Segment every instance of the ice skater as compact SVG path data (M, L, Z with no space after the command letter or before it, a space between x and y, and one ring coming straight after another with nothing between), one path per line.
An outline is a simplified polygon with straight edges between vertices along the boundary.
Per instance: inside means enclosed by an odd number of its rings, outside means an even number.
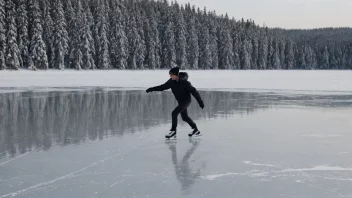
M175 67L169 70L170 79L165 83L161 85L149 88L146 91L147 93L155 91L163 91L171 88L172 91L179 105L172 111L172 126L169 134L165 136L168 139L176 136L177 130L177 118L179 114L181 114L182 120L188 123L193 130L188 134L190 138L195 135L198 136L200 135L200 131L198 130L197 126L194 122L188 115L187 109L191 103L191 94L193 95L202 109L204 108L204 104L199 93L196 88L192 86L192 85L188 80L188 74L185 72L179 72L179 67Z

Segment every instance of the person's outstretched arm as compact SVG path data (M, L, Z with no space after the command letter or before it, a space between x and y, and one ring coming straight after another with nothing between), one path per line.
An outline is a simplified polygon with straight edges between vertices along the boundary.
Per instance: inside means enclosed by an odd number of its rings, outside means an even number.
M204 107L204 103L199 93L195 87L193 86L192 85L189 81L185 82L187 83L186 86L187 90L192 94L197 101L199 105L203 110Z
M171 88L170 85L170 80L167 81L167 82L161 85L149 88L145 91L148 93L154 91L163 91L168 89Z

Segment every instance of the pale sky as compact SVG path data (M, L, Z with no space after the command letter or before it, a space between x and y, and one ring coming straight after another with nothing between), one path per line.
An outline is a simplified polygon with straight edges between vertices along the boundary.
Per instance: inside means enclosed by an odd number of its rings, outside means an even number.
M208 11L215 10L218 15L228 13L229 17L233 17L237 20L242 18L247 19L253 19L255 23L261 26L264 24L269 27L279 27L289 29L295 28L306 29L325 27L352 27L352 0L177 0L178 4L190 3L202 9L206 6Z

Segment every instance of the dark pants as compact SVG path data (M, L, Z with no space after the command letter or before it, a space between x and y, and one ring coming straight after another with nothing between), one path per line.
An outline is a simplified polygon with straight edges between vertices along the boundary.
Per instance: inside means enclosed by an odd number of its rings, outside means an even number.
M172 115L172 126L171 130L176 130L177 126L178 119L178 115L181 114L182 120L188 123L191 127L193 129L197 128L196 124L193 121L188 115L187 109L190 104L190 102L186 102L184 103L179 103L177 107L173 110Z

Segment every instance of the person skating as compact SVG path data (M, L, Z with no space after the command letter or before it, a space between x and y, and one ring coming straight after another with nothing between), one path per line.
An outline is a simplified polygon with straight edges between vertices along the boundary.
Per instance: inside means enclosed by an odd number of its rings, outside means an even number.
M165 136L167 138L176 137L177 129L178 115L181 114L182 120L188 123L193 130L193 131L188 134L190 138L194 135L200 135L200 131L198 130L197 126L194 122L188 115L187 109L191 103L191 94L193 95L202 109L204 108L204 103L199 93L195 87L188 81L188 74L185 72L179 72L179 67L175 67L169 70L170 79L162 85L151 87L146 90L147 93L155 91L163 91L171 88L172 91L179 105L172 111L172 126L169 134Z

